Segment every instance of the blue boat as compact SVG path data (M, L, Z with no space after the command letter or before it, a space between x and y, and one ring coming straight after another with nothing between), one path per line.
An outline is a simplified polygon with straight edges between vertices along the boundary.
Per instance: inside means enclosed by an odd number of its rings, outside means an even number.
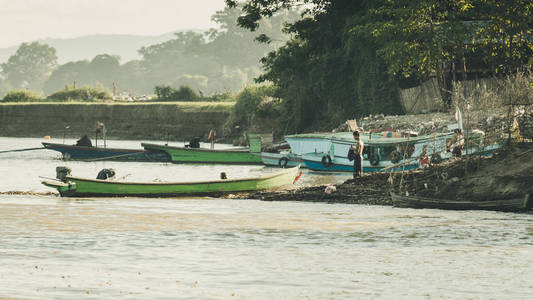
M169 157L166 153L158 151L151 151L139 149L102 148L89 146L81 146L50 143L42 142L43 146L47 149L54 150L60 152L64 160L106 160L129 161L148 161L163 162L170 161Z
M289 167L304 166L303 160L302 160L300 155L297 155L290 152L270 153L272 152L261 152L261 159L263 163L268 166L279 167L284 168Z
M302 159L306 167L313 171L330 172L353 172L354 167L353 162L350 162L346 157L332 156L328 155L326 156L322 153L310 153L303 155ZM392 166L395 164L382 162L380 165L371 165L364 154L363 159L363 172L378 172L387 170L388 171L395 171L410 170L418 168L418 161L411 164L407 164L399 166Z
M362 139L365 145L363 156L363 172L396 171L409 170L418 168L419 159L423 150L430 159L432 163L438 163L453 156L450 152L446 152L447 144L454 134L450 133L440 133L438 134L414 137L394 138L375 138L366 140ZM347 154L351 145L355 144L353 139L331 139L330 151L303 154L302 158L307 168L316 171L339 172L353 172L353 162L348 161ZM483 146L483 133L478 131L470 133L470 137L465 155L487 155L499 148L499 145L493 145Z
M334 133L328 132L326 133L311 133L288 135L284 137L285 140L290 147L290 151L277 153L265 152L261 152L261 159L265 165L272 166L285 167L283 166L291 167L299 165L304 168L305 166L301 155L312 152L317 152L321 153L330 151L332 138L345 138L352 137L352 132L342 132ZM368 134L362 134L363 138Z

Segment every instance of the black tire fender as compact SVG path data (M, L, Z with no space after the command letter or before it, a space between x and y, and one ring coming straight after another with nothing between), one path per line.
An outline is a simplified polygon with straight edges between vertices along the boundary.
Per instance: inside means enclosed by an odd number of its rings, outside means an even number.
M401 161L401 155L399 151L395 150L391 152L391 162L394 163L399 163L397 162Z
M278 162L278 166L282 168L285 168L286 167L289 160L287 157L281 157Z
M438 164L442 162L442 158L440 154L439 153L435 153L431 155L430 162L433 164Z
M377 166L378 165L380 161L380 157L378 153L373 153L372 155L371 153L369 160L370 160L370 164L373 166Z
M322 158L321 162L324 167L327 167L331 166L332 160L330 155L324 155Z

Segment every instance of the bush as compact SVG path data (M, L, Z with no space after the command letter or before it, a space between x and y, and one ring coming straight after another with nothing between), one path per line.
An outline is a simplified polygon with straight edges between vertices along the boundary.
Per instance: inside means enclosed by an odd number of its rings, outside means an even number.
M226 124L226 134L236 136L240 135L244 132L272 132L273 129L275 135L283 134L277 123L279 123L282 113L281 100L277 97L277 88L271 85L247 87L236 96L236 103Z
M218 93L211 95L213 96L205 97L201 100L203 101L209 101L226 102L230 102L235 101L235 100L231 93L227 92L221 92L223 93Z
M153 89L157 97L157 100L162 101L195 101L201 98L188 86L182 86L177 90L169 86L161 85L163 86L157 86Z
M74 88L66 87L65 89L58 91L47 97L48 100L67 101L77 100L78 101L91 101L112 99L112 95L109 91L102 88L84 87L78 88Z
M2 100L4 102L34 102L43 100L43 96L40 94L36 92L28 90L12 90L6 94Z

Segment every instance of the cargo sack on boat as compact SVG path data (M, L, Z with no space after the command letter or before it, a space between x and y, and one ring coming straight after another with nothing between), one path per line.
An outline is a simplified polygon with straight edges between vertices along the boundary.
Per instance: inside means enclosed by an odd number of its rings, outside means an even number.
M115 175L115 171L112 169L102 169L98 174L96 179L100 179L103 180L114 177Z
M186 147L191 148L200 148L200 138L196 137L194 138L192 138L189 143Z
M87 135L84 135L83 137L79 139L76 143L76 146L81 146L92 147L92 143L90 139Z
M348 161L353 161L355 159L355 155L356 155L354 150L350 148L348 152L347 157L350 160Z
M56 166L56 178L62 181L66 181L66 177L70 175L71 175L71 168L62 166L58 166L57 168Z

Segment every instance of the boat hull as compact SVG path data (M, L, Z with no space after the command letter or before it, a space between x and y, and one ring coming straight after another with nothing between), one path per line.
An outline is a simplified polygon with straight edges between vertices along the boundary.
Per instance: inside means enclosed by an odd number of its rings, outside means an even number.
M261 152L261 159L263 163L268 166L279 167L293 167L300 166L304 165L304 163L300 156L290 153L277 153Z
M272 174L254 178L197 182L177 182L173 183L151 182L125 182L106 180L88 179L68 176L66 182L56 181L43 181L42 184L51 187L56 188L62 197L121 197L126 196L149 197L162 197L183 196L187 195L200 196L215 195L233 192L240 192L273 189L293 184L299 175L299 167L294 167Z
M252 153L247 150L215 150L196 148L175 147L155 144L141 143L145 150L156 151L161 151L167 153L173 163L196 163L231 164L262 164L260 153Z
M462 201L452 200L436 199L414 196L407 196L391 193L391 196L394 206L398 207L415 208L426 208L452 210L486 210L511 212L526 211L531 210L533 203L529 198L529 194L521 198L501 200L479 201Z
M331 157L331 162L325 161L323 163L322 158L327 154L317 153L310 153L302 156L302 159L306 167L313 171L330 172L354 172L354 166L353 162L350 162L347 158L335 156L336 157ZM385 167L387 172L395 171L410 170L418 168L418 164L408 164L400 166L389 168L395 164L386 161L382 161L376 166L372 166L368 160L363 160L363 172L377 172L384 171Z
M46 149L53 150L60 152L65 160L107 160L130 161L170 161L170 159L166 153L158 151L148 151L140 149L139 150L133 149L107 148L101 148L82 146L69 145L49 143L43 143L43 145Z

